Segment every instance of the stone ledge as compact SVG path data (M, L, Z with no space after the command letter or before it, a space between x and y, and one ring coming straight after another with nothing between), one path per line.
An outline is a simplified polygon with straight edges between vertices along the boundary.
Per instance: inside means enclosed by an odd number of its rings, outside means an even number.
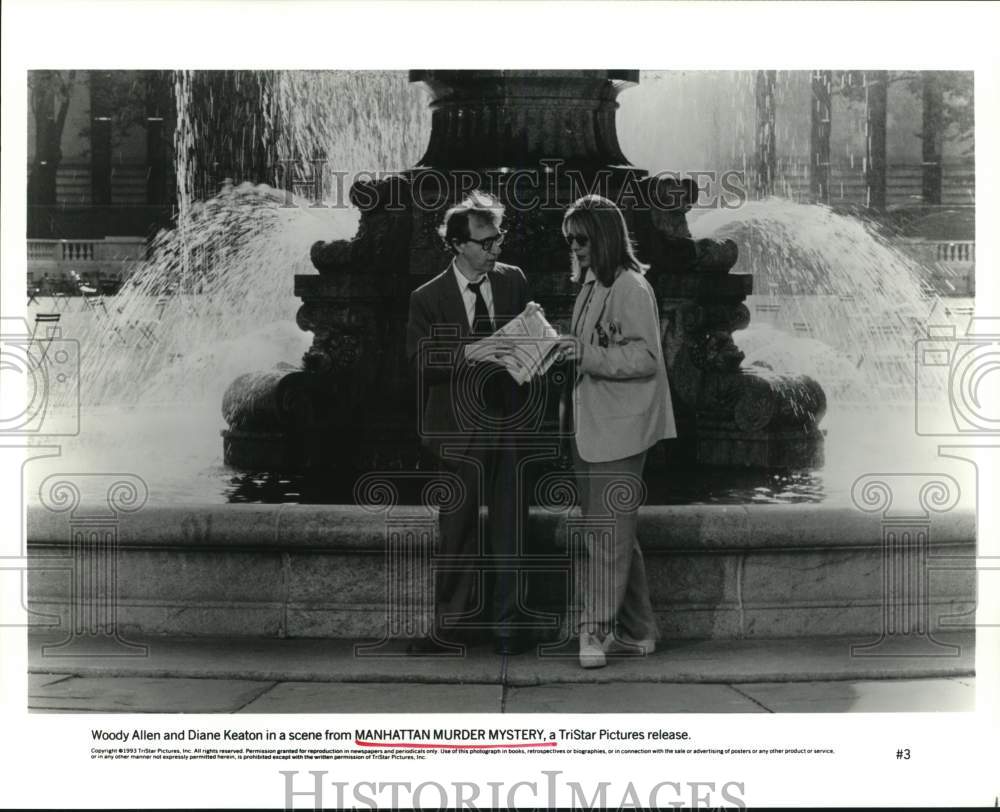
M369 637L392 628L394 636L408 636L398 612L405 612L418 630L428 622L434 552L426 549L412 571L398 569L401 560L387 555L384 517L353 506L225 505L208 508L152 506L109 525L117 533L118 551L114 569L116 624L131 633L204 637L221 634L249 637ZM850 507L794 506L651 506L641 509L639 533L645 554L651 597L662 637L675 639L777 637L878 633L891 606L907 596L885 596L881 521ZM75 525L69 516L34 507L29 509L29 605L70 629L80 608L71 605L73 568L108 567L91 551L71 548L71 535L93 525ZM929 628L941 629L940 618L972 611L975 600L975 515L957 512L934 517L930 524L931 542L927 559ZM545 555L525 558L530 610L567 613L572 572L566 548L553 550L552 540L565 538L563 516L534 510L531 519L532 538L549 549ZM411 506L394 509L391 518L396 530L436 524L433 513ZM936 569L936 558L952 565L964 558L971 562L967 571ZM391 613L386 601L391 593L399 602Z
M214 506L194 505L151 505L134 514L122 514L114 520L120 548L272 549L345 550L376 553L384 552L386 514L348 505L251 505L231 504ZM638 532L645 548L652 550L718 550L822 547L826 549L881 546L882 518L847 506L819 505L704 506L644 506L640 511ZM53 512L40 505L27 506L27 534L29 545L69 546L72 515ZM976 513L970 509L935 515L928 520L933 545L968 544L976 539ZM528 535L533 538L558 539L565 514L532 508ZM397 506L387 513L393 524L436 522L436 512L417 506Z

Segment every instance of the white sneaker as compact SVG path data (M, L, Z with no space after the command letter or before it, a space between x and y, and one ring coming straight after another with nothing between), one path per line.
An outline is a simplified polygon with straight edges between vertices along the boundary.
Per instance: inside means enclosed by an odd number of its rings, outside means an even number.
M606 658L604 650L601 644L597 639L590 635L585 633L581 633L580 638L579 661L582 668L599 668L606 666Z
M651 639L646 639L636 640L626 636L617 639L614 635L609 635L605 638L603 649L606 654L619 655L646 656L655 652L655 640Z

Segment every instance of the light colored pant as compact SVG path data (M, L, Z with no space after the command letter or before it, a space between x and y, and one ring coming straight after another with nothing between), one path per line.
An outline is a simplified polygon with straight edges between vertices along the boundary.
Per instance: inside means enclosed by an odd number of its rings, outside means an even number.
M582 551L578 546L578 557L575 563L577 598L581 608L577 631L603 636L613 631L636 640L656 639L658 635L650 599L643 557L636 535L639 500L633 497L624 510L616 498L635 490L637 481L641 481L646 452L612 462L590 463L581 460L574 441L573 456L584 525Z

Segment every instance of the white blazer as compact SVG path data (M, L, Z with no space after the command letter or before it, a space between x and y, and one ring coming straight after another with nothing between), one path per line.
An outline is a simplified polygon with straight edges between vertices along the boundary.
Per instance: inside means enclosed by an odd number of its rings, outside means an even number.
M658 312L654 292L642 275L631 269L620 273L610 288L604 287L589 270L574 307L572 332L581 339L582 349L577 365L578 375L574 391L574 411L576 441L580 456L586 462L607 462L628 457L646 450L660 440L676 437L676 429L662 349Z

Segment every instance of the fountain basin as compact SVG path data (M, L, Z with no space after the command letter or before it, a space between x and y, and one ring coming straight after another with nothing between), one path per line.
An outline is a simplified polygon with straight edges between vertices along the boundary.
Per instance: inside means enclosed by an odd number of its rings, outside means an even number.
M108 507L94 504L58 514L41 505L28 506L29 602L33 624L67 630L79 625L70 578L75 566L99 570L98 556L112 549L117 629L123 634L190 636L233 635L260 637L371 638L412 636L429 618L415 618L413 625L388 628L387 591L390 581L387 534L434 532L435 514L419 506L394 507L388 514L345 505L149 505L134 513L117 515L104 551L79 554L80 517ZM883 549L883 519L848 507L821 504L757 506L643 506L638 526L660 635L666 638L768 638L857 634L861 643L883 634L887 615L899 623L884 587L891 575ZM923 522L930 538L921 564L927 572L929 631L972 629L975 602L975 513L961 507ZM531 609L558 614L565 610L571 565L565 542L566 515L536 508L531 511L528 536L541 552L528 559ZM407 583L412 595L428 589L427 568L413 568L393 583ZM544 626L555 635L560 620L549 617ZM434 557L427 543L422 544L425 563Z

